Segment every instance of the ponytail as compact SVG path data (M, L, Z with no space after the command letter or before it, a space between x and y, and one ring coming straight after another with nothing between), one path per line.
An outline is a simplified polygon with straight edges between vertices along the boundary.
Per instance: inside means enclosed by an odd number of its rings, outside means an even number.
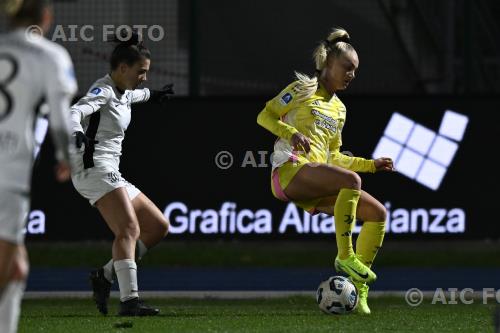
M339 28L335 28L324 41L323 41L318 45L313 54L313 58L315 63L315 71L320 72L325 68L327 63L327 59L330 54L337 56L345 52L353 50L353 48L350 42L350 37L346 30Z

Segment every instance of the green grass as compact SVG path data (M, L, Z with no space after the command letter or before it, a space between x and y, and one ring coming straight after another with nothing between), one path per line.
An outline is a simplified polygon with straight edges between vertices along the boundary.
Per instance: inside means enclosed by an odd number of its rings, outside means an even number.
M155 299L149 303L159 306L162 311L160 316L149 318L123 318L110 315L106 317L99 315L90 300L74 299L63 299L25 300L23 304L19 332L68 332L72 333L87 332L240 332L428 332L493 332L493 305L482 305L481 300L469 305L432 305L427 299L418 307L409 307L402 298L386 297L371 300L372 316L351 315L341 316L327 315L320 312L312 297L293 297L279 299L231 300ZM114 314L117 309L117 300L112 300L111 310Z
M336 246L334 240L330 242L221 242L214 241L194 242L164 241L148 253L141 262L142 267L259 267L323 267L333 259L336 253ZM458 266L479 267L499 267L500 247L497 242L460 242L435 243L418 242L412 243L386 242L377 256L377 267L395 267L402 266L425 267L454 267ZM92 267L102 265L111 255L111 242L93 242L83 243L27 243L30 256L30 262L33 267Z

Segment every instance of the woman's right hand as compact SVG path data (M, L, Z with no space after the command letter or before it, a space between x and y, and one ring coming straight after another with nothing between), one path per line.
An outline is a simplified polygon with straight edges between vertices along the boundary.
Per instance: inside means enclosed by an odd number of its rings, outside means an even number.
M297 132L292 136L290 140L290 144L293 146L294 150L300 151L304 151L305 153L309 153L310 149L310 140L300 132Z
M68 181L71 177L71 170L70 166L68 162L60 162L56 165L55 170L55 174L57 181L62 182L60 183Z
M386 157L382 157L374 160L375 168L377 172L380 171L395 171L394 166L393 160L390 158Z

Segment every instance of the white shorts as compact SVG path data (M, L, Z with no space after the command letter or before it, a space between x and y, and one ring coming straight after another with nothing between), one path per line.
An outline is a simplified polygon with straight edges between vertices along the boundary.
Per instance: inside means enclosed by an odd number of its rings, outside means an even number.
M142 192L122 177L120 172L109 168L101 167L94 167L72 175L72 181L75 188L79 193L81 195L88 200L92 206L101 198L108 193L118 188L125 187L125 188L131 201Z
M0 239L20 245L24 243L24 234L23 229L24 229L29 211L30 201L29 195L14 191L0 188Z

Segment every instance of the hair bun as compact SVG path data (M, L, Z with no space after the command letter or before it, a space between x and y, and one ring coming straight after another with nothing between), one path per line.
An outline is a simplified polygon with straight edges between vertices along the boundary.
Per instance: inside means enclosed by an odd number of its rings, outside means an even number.
M129 46L142 46L143 42L142 39L142 35L141 35L136 31L128 29L124 29L126 30L120 30L120 33L117 33L114 37L112 41L112 42L120 44L118 46L128 47Z
M331 43L335 43L340 42L350 43L350 37L347 35L343 35L338 37L337 37L332 40Z
M350 37L347 35L343 35L334 38L331 40L325 39L324 42L325 46L332 46L337 43L340 42L344 42L350 44L351 42Z
M336 43L340 42L344 42L350 44L351 44L351 40L349 35L345 29L338 27L333 29L324 42L325 46L329 47L327 46L333 47Z

